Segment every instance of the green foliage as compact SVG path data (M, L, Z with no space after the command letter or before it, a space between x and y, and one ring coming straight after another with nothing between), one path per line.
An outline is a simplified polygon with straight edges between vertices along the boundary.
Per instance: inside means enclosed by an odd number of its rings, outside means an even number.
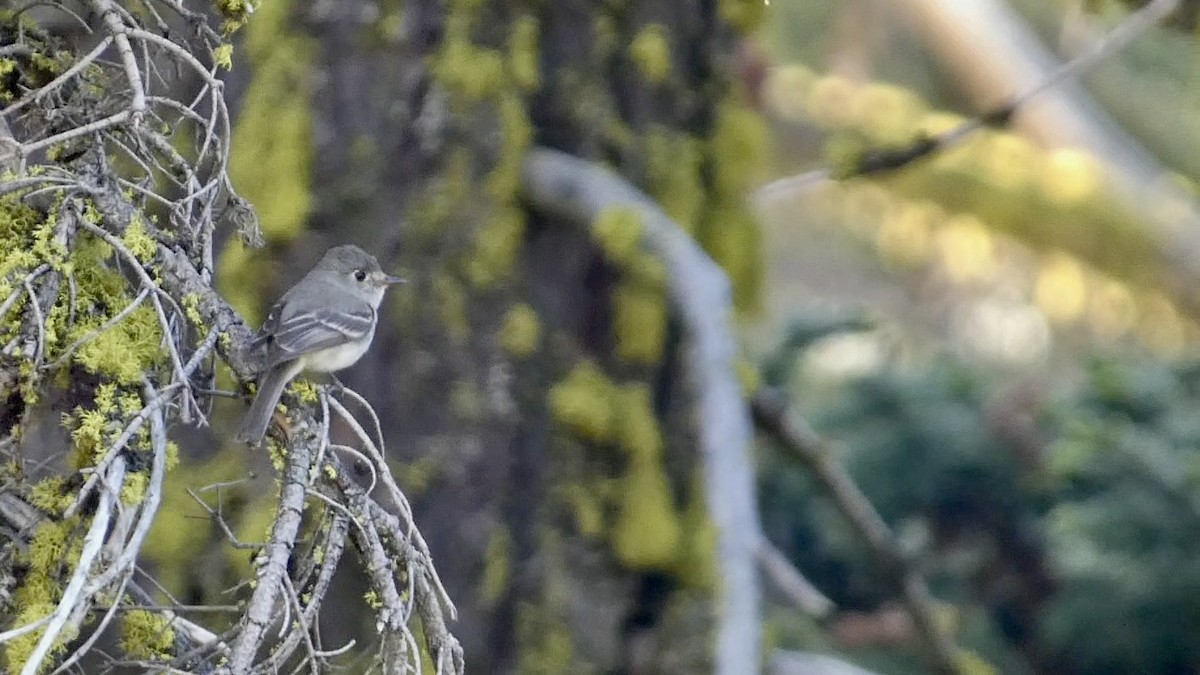
M965 609L979 607L990 622L958 637L982 663L1012 664L1016 652L1043 654L1039 667L1060 672L1186 672L1200 657L1194 637L1200 629L1195 609L1200 602L1200 425L1194 412L1200 403L1200 365L1171 365L1128 357L1092 359L1083 378L1031 401L1026 413L1036 424L1041 449L1034 452L1008 434L1004 416L996 417L996 373L974 370L945 358L921 372L883 372L816 390L808 390L806 413L821 432L838 442L838 455L875 506L905 541L931 552L925 565L938 598ZM803 473L780 458L767 454L761 478L765 526L821 588L844 607L875 607L892 595L853 536ZM982 581L1004 577L1001 586Z

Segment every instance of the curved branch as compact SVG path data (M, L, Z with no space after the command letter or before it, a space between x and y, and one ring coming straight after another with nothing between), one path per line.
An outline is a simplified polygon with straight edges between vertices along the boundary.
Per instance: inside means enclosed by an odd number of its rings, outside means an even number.
M668 292L687 333L686 363L689 376L698 393L699 444L703 453L709 515L718 532L718 558L722 580L714 672L723 675L739 675L760 672L760 592L756 561L761 531L756 505L754 469L749 454L753 439L750 420L734 369L737 352L730 323L733 313L729 282L723 270L649 197L627 181L596 164L550 149L534 149L526 156L522 173L523 196L537 209L579 223L591 225L605 208L620 207L635 209L643 219L644 244L663 260L668 271Z

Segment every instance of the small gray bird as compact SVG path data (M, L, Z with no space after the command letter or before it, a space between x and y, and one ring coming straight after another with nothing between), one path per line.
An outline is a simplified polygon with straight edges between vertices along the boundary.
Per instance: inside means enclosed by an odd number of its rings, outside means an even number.
M240 442L257 443L265 434L276 406L286 385L302 371L331 372L352 366L369 348L377 323L377 311L388 286L406 281L384 273L375 257L353 244L330 248L313 269L283 295L270 311L255 341L256 346L265 342L267 351L265 369L259 380L258 390L237 437Z

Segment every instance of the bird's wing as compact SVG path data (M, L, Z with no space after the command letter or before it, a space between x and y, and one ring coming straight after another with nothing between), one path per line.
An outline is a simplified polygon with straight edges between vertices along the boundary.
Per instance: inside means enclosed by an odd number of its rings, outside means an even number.
M375 310L367 303L359 302L338 307L303 311L285 315L273 309L264 325L264 331L269 333L271 342L268 360L272 365L299 357L304 354L355 341L369 334L375 319Z

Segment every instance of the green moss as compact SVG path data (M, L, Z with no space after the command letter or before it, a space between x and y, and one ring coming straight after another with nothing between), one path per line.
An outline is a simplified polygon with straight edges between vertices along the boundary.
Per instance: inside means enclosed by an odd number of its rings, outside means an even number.
M46 521L39 525L29 545L28 560L32 570L36 570L46 578L54 578L67 559L68 538L72 531L72 525L66 522L52 522Z
M624 207L611 207L603 210L598 214L592 226L592 234L609 260L618 265L630 261L639 250L643 228L642 217L635 209Z
M622 387L616 392L614 399L615 415L622 422L617 430L617 442L633 459L639 457L656 460L662 456L663 444L657 421L653 411L651 394L647 384L630 384Z
M552 387L548 399L551 412L555 420L582 438L598 442L611 439L614 434L613 404L616 393L615 387L593 362L585 361L574 367L564 379Z
M7 672L19 672L30 656L44 632L44 628L39 628L7 641L4 646L5 660L8 666ZM55 609L55 604L50 602L24 603L12 622L15 627L37 621L52 613ZM60 655L65 649L65 644L59 642L50 652L51 656Z
M469 191L472 184L472 171L473 157L463 147L452 150L440 175L435 180L430 180L421 195L410 210L409 218L414 239L418 241L438 241L444 238L446 227L452 222L462 205L468 201Z
M403 489L410 497L419 495L425 492L439 474L441 466L436 458L432 456L425 456L410 462L389 462L393 474Z
M125 613L122 618L121 648L128 657L143 660L166 660L172 658L175 635L168 618L161 613L138 610L134 610Z
M650 364L657 364L662 357L667 327L667 303L660 290L633 283L621 283L613 292L613 323L618 357L628 362Z
M502 526L497 526L492 533L486 549L480 594L486 604L492 605L501 599L505 594L509 585L511 572L512 538L508 531Z
M528 92L535 91L540 85L540 70L538 44L539 38L539 27L536 19L528 15L522 15L514 21L509 37L508 45L509 69L513 82L522 90Z
M540 342L541 332L540 322L536 313L527 303L517 303L508 310L503 318L499 336L499 342L503 349L511 355L518 358L528 357L535 352Z
M660 24L648 23L640 29L629 46L629 56L634 62L640 74L649 82L655 84L660 84L666 80L671 71L671 54L667 31Z

